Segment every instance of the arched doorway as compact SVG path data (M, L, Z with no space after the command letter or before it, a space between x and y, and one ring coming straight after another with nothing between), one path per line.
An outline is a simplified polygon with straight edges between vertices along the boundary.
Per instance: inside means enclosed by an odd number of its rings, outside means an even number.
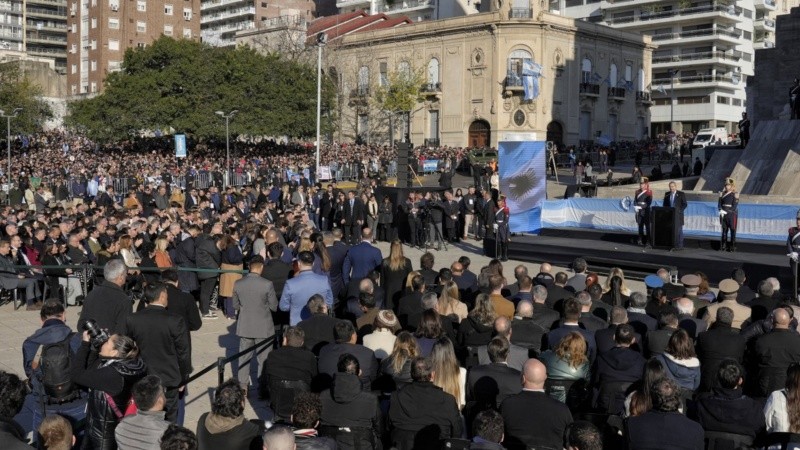
M470 125L469 129L468 146L471 147L488 147L490 144L490 126L488 122L484 120L476 120Z
M563 143L563 128L561 124L556 121L551 121L547 126L546 140L554 142L557 146L561 146Z

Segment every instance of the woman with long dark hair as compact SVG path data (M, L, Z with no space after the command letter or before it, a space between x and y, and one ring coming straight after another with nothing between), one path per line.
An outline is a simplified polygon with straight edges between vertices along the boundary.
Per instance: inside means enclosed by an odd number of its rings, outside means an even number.
M627 307L630 297L624 294L624 282L622 278L615 275L610 278L608 282L609 290L601 296L601 301L612 306Z
M84 331L82 343L72 362L71 377L74 383L90 390L87 411L84 441L81 448L85 450L115 450L117 446L115 438L115 429L122 418L131 399L131 391L134 384L146 374L146 367L139 355L139 349L134 340L129 337L121 335L111 335L103 344L96 347L90 344L91 339L88 331Z
M403 288L406 278L412 270L412 264L409 258L404 256L402 243L396 239L391 242L389 257L383 259L380 267L381 281L381 286L384 290L385 299L383 308L388 309L397 310L398 301L405 293Z
M650 386L656 381L667 376L665 368L661 361L655 358L651 358L645 365L642 379L633 385L630 393L625 400L625 409L623 413L623 417L633 417L641 415L651 410L653 406Z
M428 357L435 343L444 333L439 315L434 310L427 310L422 313L419 325L414 335L419 346L421 356Z
M766 425L766 430L768 433L779 432L800 433L800 364L795 363L788 367L785 388L774 392L769 396L764 410Z
M667 347L664 353L656 356L664 364L667 375L678 383L684 390L694 391L700 386L700 363L696 355L693 342L685 330L679 329L673 333L669 340Z

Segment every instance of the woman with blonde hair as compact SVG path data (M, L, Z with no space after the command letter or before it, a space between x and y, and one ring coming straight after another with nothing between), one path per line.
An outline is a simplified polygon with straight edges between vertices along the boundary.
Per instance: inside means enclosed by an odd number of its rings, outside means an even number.
M396 309L400 298L404 295L403 284L410 273L412 273L412 264L409 258L405 257L403 250L401 240L394 239L391 244L389 256L383 259L380 267L381 279L381 286L384 290L384 308L389 309Z
M397 336L391 354L386 358L381 361L380 371L384 375L388 376L391 381L386 380L386 385L380 389L384 392L391 392L403 386L412 382L410 371L411 369L411 361L416 357L421 355L420 349L417 343L417 339L408 331L401 331Z
M137 258L133 248L133 241L130 235L122 235L118 240L119 252L126 266L130 269L137 269L139 261Z
M421 272L419 271L412 271L406 276L405 283L405 289L404 293L407 294L413 292L413 286L412 281L414 277L418 276L422 276Z
M476 298L474 307L469 313L466 319L460 323L458 331L458 338L460 346L478 346L487 345L491 338L494 331L494 322L497 316L489 295L481 293Z
M575 401L580 403L584 396L579 393L584 392L590 378L590 363L586 355L587 344L581 333L572 332L563 337L555 350L547 350L538 357L546 367L548 383L546 388L548 395L562 403L566 403L569 395L571 403Z
M458 286L452 281L447 281L442 287L442 292L438 299L438 313L444 316L454 316L457 318L456 322L459 323L468 317L468 308L466 304L460 301L460 296Z
M704 300L712 303L716 301L716 295L710 288L708 277L705 273L699 271L695 273L701 280L698 290L697 296L700 300Z
M612 290L611 279L615 276L619 277L621 281L620 287L620 291L623 296L630 296L631 291L625 283L625 278L623 270L615 267L611 269L609 273L603 286L603 293L607 293Z
M163 269L171 268L173 265L171 258L168 251L168 247L169 243L167 239L162 237L160 237L155 240L155 255L154 259L156 264L158 268Z
M429 358L432 370L435 374L433 384L439 387L444 391L452 395L458 403L459 409L463 408L465 404L465 394L466 372L465 368L460 368L455 353L453 344L448 337L441 337L434 345Z

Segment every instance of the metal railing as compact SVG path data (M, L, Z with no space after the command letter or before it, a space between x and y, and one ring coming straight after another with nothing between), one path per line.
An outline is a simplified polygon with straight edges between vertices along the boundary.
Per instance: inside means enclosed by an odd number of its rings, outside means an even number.
M218 385L224 384L225 378L225 366L240 358L240 357L260 348L275 344L276 335L272 335L265 340L235 354L227 357L219 357L216 362L207 366L189 377L185 383L187 385L203 376L215 368L217 369ZM251 360L242 363L249 365ZM259 354L264 349L258 351Z
M433 83L426 83L422 85L421 90L421 91L426 93L441 92L441 82L437 82Z
M607 91L607 93L608 97L619 98L624 98L626 95L626 90L625 88L615 87L609 87Z
M741 60L741 52L728 53L721 51L709 51L707 52L699 52L683 54L654 57L653 56L652 61L653 64L664 63L669 63L717 58L735 62Z
M696 83L719 82L727 82L737 84L733 77L725 75L693 75L695 76L675 77L675 84L689 84ZM670 78L663 78L661 79L656 79L652 80L652 84L655 85L661 84L666 85L670 84Z
M718 28L716 29L703 29L672 33L657 34L652 36L653 41L688 38L707 37L722 37L741 38L741 31L734 28L728 29Z
M615 25L655 20L680 16L686 16L711 12L721 12L733 16L739 16L742 12L741 8L738 8L733 5L707 5L673 10L648 12L642 11L638 17L632 15L623 17L616 18L606 21L610 25Z
M650 92L642 91L637 91L636 94L636 100L640 102L649 102L651 101L651 97Z
M595 83L590 83L584 82L579 84L579 93L583 94L600 95L600 85Z
M529 19L533 17L533 10L530 8L511 8L510 15L509 19Z

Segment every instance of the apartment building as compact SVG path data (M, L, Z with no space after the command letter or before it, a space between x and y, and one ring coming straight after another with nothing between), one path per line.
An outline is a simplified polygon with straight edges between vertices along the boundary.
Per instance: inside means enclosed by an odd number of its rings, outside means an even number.
M0 0L0 51L15 52L24 52L24 25L22 8L23 4L21 0Z
M784 13L797 4L796 0L554 0L550 4L551 12L649 36L658 49L653 52L651 82L644 86L641 79L637 80L638 88L650 92L652 100L651 115L653 135L671 130L678 132L696 131L708 127L724 127L731 132L737 132L737 123L747 106L745 91L747 78L753 75L755 49L774 47L775 19L776 13ZM589 75L613 87L619 86L620 81L609 73L596 73L592 71Z
M470 15L480 12L481 0L454 0L450 1L442 0L337 0L336 3L339 13L345 13L363 10L373 15L382 13L392 17L398 17L405 16L416 22L427 20L435 20ZM483 2L488 4L489 0Z
M67 0L24 0L25 49L30 57L53 58L55 63L55 70L60 73L66 73L67 59Z
M106 75L111 72L120 70L125 51L130 48L143 47L164 35L179 39L198 39L200 35L200 0L69 0L68 20L67 83L70 95L91 95L101 92Z

